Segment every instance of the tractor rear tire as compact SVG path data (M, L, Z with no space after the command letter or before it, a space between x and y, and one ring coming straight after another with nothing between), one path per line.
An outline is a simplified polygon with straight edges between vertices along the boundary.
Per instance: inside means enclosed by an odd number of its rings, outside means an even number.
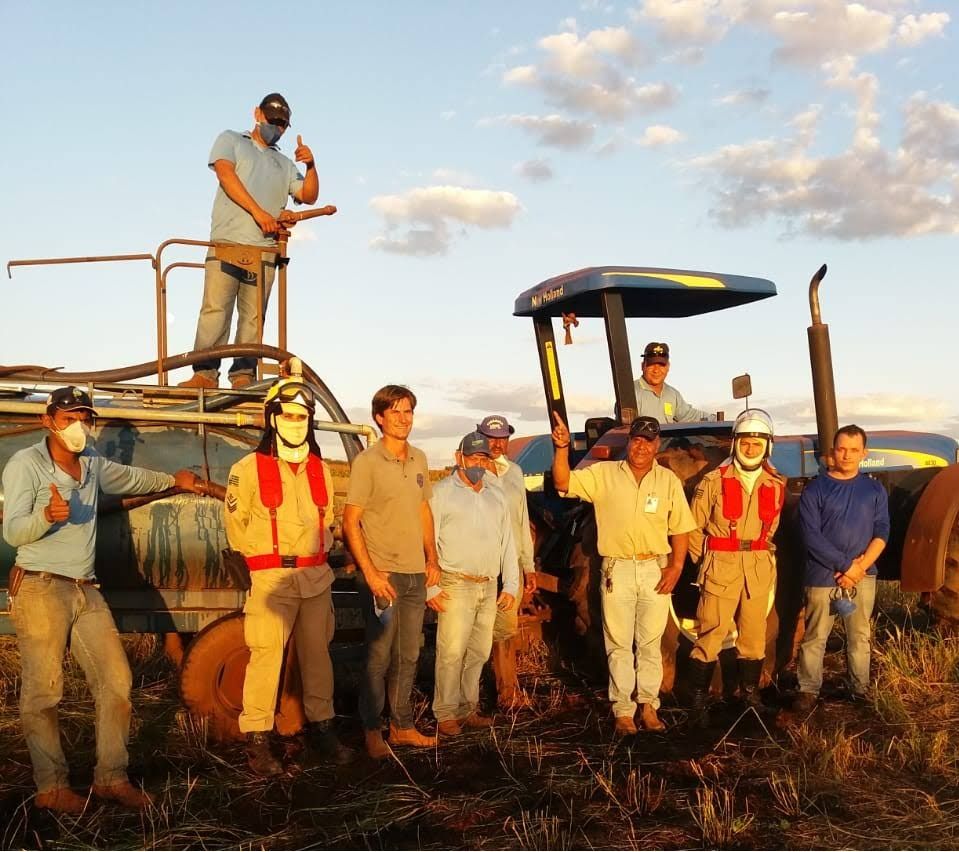
M959 519L958 517L950 532L944 560L944 583L942 587L932 594L931 605L934 612L952 628L959 628Z

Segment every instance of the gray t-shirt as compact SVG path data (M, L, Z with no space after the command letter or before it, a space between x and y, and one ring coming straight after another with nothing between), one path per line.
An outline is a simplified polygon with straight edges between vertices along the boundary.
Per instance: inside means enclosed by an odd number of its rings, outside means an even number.
M304 179L293 162L275 147L263 148L253 141L249 133L241 133L227 130L221 133L214 142L208 161L211 170L216 161L225 160L233 164L238 178L249 193L264 210L275 218L284 207L288 197L293 197L302 185ZM265 236L251 215L227 196L222 187L218 185L211 217L211 241L221 241L249 245L272 246L276 244L274 238Z

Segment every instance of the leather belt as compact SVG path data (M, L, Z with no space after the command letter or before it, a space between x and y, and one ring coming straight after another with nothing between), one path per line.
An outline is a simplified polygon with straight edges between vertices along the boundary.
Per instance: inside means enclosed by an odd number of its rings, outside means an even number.
M447 574L453 577L480 584L480 583L484 584L488 582L493 578L485 576L475 575L470 575L463 573L442 569L442 574Z
M68 582L78 586L87 586L100 587L96 578L76 578L45 571L36 571L23 569L24 575L38 577L42 579L53 579Z
M250 571L278 568L295 569L312 567L324 564L327 560L327 555L324 551L310 556L280 555L270 554L245 557L247 566Z

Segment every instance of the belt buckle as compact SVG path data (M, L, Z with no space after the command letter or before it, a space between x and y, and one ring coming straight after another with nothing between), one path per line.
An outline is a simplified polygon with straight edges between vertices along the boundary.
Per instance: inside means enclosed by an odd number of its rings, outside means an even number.
M739 551L752 551L752 541L748 540L739 540Z
M296 556L281 556L281 567L286 568L296 568Z

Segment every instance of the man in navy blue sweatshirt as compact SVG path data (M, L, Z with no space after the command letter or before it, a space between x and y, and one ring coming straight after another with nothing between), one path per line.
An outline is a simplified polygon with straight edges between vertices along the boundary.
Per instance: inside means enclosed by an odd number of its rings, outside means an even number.
M799 680L800 694L793 709L801 713L811 711L816 704L821 686L824 652L835 618L830 609L831 601L844 593L852 598L856 609L843 616L846 634L847 668L854 698L862 698L868 689L870 665L870 620L876 596L876 561L887 544L890 528L887 494L880 483L861 473L858 467L867 454L865 433L859 426L849 425L838 429L833 442L834 467L812 481L802 493L799 512L806 549L805 574L805 633L799 652Z

